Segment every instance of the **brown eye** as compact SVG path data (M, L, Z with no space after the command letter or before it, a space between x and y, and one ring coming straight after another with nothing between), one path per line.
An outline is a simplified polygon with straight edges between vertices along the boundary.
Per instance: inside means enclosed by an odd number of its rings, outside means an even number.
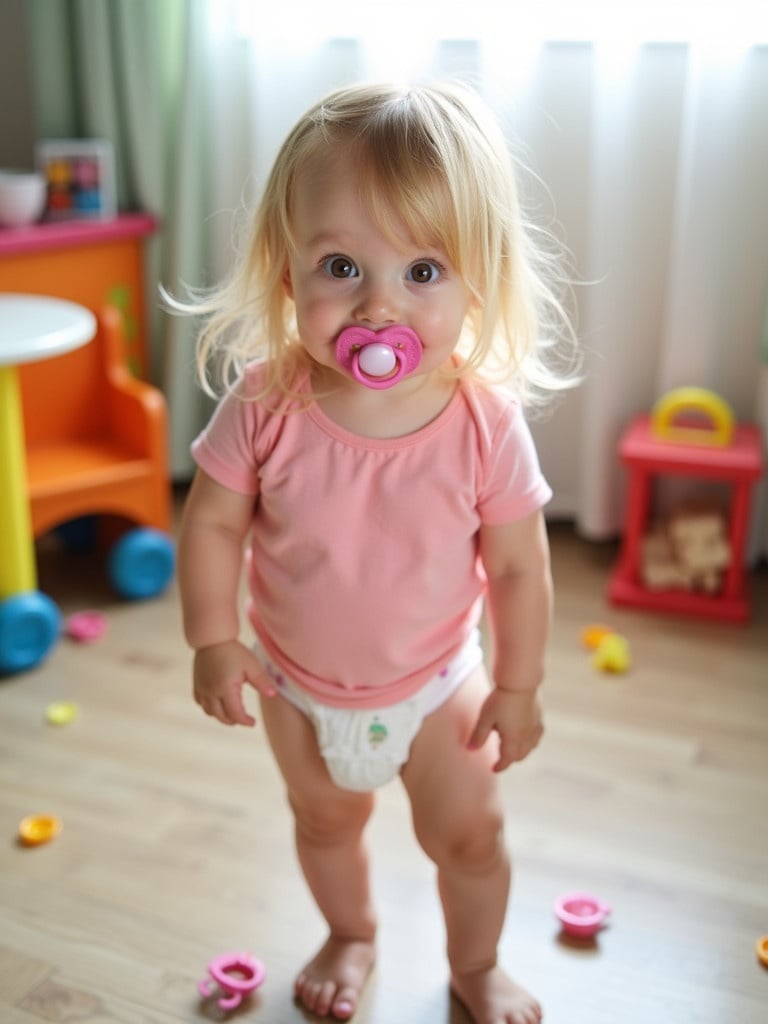
M345 279L358 276L358 272L356 267L353 262L344 256L333 256L328 258L324 262L324 268L329 275L338 279Z
M438 279L440 275L441 269L437 264L431 261L422 260L414 263L409 268L406 275L409 281L419 284L427 284L432 283Z

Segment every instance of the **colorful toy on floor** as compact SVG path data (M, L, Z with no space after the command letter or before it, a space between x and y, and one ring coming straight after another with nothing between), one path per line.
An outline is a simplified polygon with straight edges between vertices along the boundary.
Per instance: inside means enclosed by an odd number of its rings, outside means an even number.
M631 661L628 641L609 626L602 623L593 623L583 628L581 632L581 642L586 649L593 652L592 662L596 668L607 673L618 674L628 671Z
M59 726L68 724L75 720L79 713L79 709L76 703L69 701L56 701L47 706L46 713L46 719L49 724Z
M602 638L594 652L593 659L594 666L604 672L612 674L621 674L629 671L631 660L628 642L622 635L615 633L609 633Z
M61 831L63 826L61 820L55 816L43 815L26 816L19 824L19 838L21 843L26 846L37 846L52 841Z
M553 906L554 912L561 924L563 931L572 936L586 938L594 936L605 924L606 918L611 912L611 907L591 893L578 891L564 894L557 898Z
M247 952L224 953L211 960L207 966L210 977L201 981L198 986L201 997L208 998L212 996L217 986L225 994L217 1000L219 1007L224 1010L236 1009L245 997L254 991L263 983L266 972L262 962Z
M80 642L92 642L102 637L106 633L108 622L106 615L96 610L85 610L70 615L65 622L65 632L71 638Z
M610 626L602 623L593 623L583 628L581 634L582 645L588 650L595 651L603 639L614 632Z

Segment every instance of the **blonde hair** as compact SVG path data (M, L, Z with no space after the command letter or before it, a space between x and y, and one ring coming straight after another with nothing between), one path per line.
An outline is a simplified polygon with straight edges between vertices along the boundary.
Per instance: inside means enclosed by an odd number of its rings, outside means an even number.
M476 94L462 85L446 83L415 87L360 85L339 89L317 103L297 123L278 152L253 222L249 240L228 281L190 308L208 315L198 340L197 359L201 382L210 393L209 370L215 362L223 385L230 386L250 359L266 358L268 370L267 387L289 393L297 368L309 359L299 341L284 281L292 244L291 212L296 179L309 160L342 144L351 144L362 169L363 197L384 233L395 234L387 219L395 212L418 244L438 239L475 298L468 316L457 375L476 373L510 383L527 405L543 393L570 385L573 379L567 364L552 359L576 341L566 313L549 279L548 257L534 247L520 207L513 161L499 125Z

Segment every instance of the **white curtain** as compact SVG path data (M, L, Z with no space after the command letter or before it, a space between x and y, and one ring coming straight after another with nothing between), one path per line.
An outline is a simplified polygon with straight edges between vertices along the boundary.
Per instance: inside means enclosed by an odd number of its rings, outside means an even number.
M739 419L759 422L768 434L768 342L765 338L768 267L768 25L752 4L740 14L737 3L711 4L694 19L662 20L693 5L643 5L644 23L627 17L634 5L617 4L612 25L603 5L451 3L280 3L269 8L249 0L214 0L193 5L204 73L210 249L207 262L184 277L191 284L211 283L229 266L236 213L256 196L280 141L302 111L329 88L354 81L383 78L414 81L454 73L473 81L508 129L511 143L528 167L523 191L535 219L558 235L569 248L577 280L577 323L586 354L586 383L559 403L548 418L532 423L542 462L557 495L550 513L574 518L583 535L599 539L620 531L624 478L615 451L625 424L670 388L686 384L712 388L728 401ZM189 469L187 448L193 426L186 405L172 387L174 465L179 476ZM763 497L755 507L752 552L768 552L768 516ZM188 350L174 352L172 337L169 367L189 363Z

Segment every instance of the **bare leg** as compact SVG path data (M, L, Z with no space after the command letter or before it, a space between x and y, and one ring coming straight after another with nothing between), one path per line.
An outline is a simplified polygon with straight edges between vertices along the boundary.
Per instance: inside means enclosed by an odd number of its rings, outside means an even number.
M374 962L376 922L370 891L368 854L364 838L364 829L373 807L373 795L342 790L332 782L318 749L312 725L304 715L281 697L262 700L262 718L277 761L287 786L289 801L295 817L297 854L309 888L329 927L329 938L296 978L295 994L305 1008L321 1016L347 1021L354 1013L363 987Z
M412 747L410 757L401 774L412 804L415 832L422 846L438 868L438 883L445 919L452 989L476 1024L538 1024L542 1018L540 1005L528 992L511 980L497 963L497 948L503 925L510 885L510 863L503 839L503 816L493 764L496 756L490 742L482 751L467 752L466 745L488 687L483 669L478 669L457 693L426 720Z

